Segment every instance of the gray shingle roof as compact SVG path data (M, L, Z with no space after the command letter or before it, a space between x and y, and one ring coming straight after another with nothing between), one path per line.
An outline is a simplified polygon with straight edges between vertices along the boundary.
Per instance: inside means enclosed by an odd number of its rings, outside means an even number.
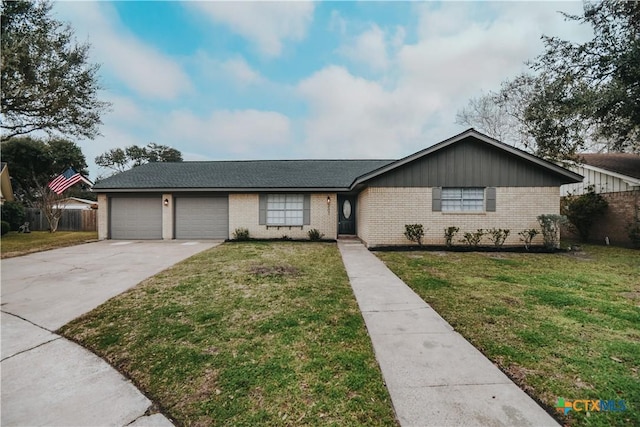
M582 162L592 166L626 175L631 177L640 179L640 155L628 153L586 153L580 155Z
M239 189L286 189L291 188L336 189L347 189L357 177L393 162L392 160L262 160L260 161L224 161L160 163L149 163L118 174L101 181L94 186L94 190L117 190L190 189Z

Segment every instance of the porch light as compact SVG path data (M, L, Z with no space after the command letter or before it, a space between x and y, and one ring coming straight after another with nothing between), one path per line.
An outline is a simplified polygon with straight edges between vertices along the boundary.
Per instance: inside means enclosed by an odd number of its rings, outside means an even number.
M168 206L169 204L169 200L166 198L165 197L163 204L165 205L163 206Z
M330 205L331 203L331 198L329 195L327 198L327 205Z

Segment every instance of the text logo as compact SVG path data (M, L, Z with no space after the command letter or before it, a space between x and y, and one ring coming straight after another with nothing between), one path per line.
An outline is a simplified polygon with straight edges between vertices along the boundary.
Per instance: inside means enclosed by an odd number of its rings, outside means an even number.
M566 415L571 411L582 412L619 412L626 411L627 408L625 400L608 400L600 399L596 400L588 399L578 399L570 400L562 398L558 398L555 407L557 411Z

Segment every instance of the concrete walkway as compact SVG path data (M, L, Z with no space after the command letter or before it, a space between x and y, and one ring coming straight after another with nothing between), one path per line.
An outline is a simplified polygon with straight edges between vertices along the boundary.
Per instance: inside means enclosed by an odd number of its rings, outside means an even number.
M413 291L360 243L349 241L339 241L338 245L355 295L361 310L385 381L401 426L558 426L557 422L483 355L460 335Z
M214 246L218 242L126 242L104 241L1 260L1 414L0 425L6 426L172 426L171 422L160 413L154 413L151 401L110 365L84 348L54 333L58 328L153 275L190 256Z

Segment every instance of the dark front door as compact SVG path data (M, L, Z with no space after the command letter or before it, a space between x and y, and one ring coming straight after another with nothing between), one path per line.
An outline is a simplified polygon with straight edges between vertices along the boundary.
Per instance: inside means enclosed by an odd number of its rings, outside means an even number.
M356 211L355 207L356 199L354 196L348 196L338 195L338 213L339 217L338 230L338 234L355 235L356 233L356 221L355 217Z

